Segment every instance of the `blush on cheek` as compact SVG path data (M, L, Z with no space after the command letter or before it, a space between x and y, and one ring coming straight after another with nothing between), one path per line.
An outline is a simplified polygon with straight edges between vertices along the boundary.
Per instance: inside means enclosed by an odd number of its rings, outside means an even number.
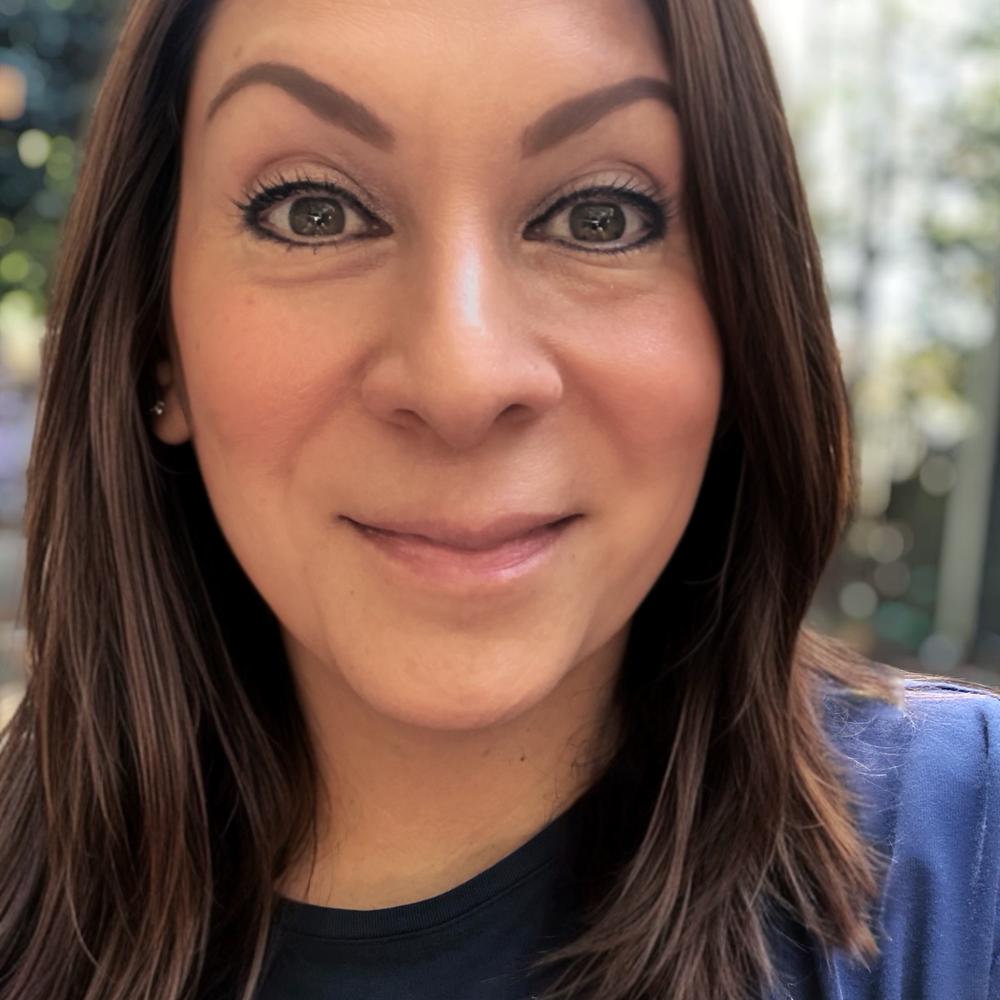
M636 454L662 455L664 449L688 442L694 447L713 433L719 405L719 382L712 371L687 359L677 359L676 363L664 362L630 366L620 372L620 387L615 400L615 415Z
M325 421L347 389L344 362L333 350L339 339L328 335L324 345L317 345L309 327L297 328L281 310L260 308L244 311L237 302L232 308L199 309L196 322L190 329L179 329L179 339L184 348L183 361L196 442L211 440L213 449L237 462L273 469L289 469L310 432Z
M717 334L708 312L695 301L677 303L661 298L619 315L616 330L624 331L599 347L595 338L586 352L575 357L581 380L586 385L596 417L618 442L622 454L630 455L632 461L662 462L665 456L678 447L697 451L709 448L721 402L723 362Z

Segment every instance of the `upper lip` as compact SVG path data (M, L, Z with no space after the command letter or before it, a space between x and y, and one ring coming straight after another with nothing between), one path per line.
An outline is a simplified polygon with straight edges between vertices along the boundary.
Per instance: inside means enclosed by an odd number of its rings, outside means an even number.
M360 526L392 533L418 536L437 543L463 549L479 550L492 548L519 537L539 527L563 520L576 515L561 513L517 513L504 516L480 527L468 527L445 521L424 519L410 520L381 520L377 522L363 522L353 518L346 519Z

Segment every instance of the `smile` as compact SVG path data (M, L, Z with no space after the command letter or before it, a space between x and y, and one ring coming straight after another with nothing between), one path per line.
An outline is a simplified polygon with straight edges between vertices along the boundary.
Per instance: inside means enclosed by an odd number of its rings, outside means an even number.
M494 546L479 548L458 547L415 535L387 531L350 521L353 531L368 543L390 563L407 573L433 584L466 586L503 584L526 578L545 564L568 529L580 516L576 515L551 524L542 525Z

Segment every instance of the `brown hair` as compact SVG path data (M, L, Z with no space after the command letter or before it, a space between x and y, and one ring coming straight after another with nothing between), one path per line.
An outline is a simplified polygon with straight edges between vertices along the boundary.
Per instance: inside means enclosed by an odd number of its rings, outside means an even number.
M239 567L218 529L190 447L164 448L144 420L154 386L150 373L169 323L168 271L178 195L181 125L192 61L212 5L202 0L133 0L99 93L75 198L67 219L45 343L37 428L28 472L26 606L28 685L0 748L0 994L20 1000L165 1000L253 996L275 906L274 882L311 834L317 774L289 671L255 670L262 658L283 659L276 621ZM847 406L816 245L770 60L749 0L649 0L674 78L686 151L684 200L708 299L726 352L725 417L692 519L674 556L636 613L616 693L625 722L620 749L594 788L580 899L581 932L554 956L564 997L741 1000L771 975L767 933L778 913L792 914L822 944L870 957L877 950L869 922L878 887L878 859L863 840L822 723L822 694L832 683L862 696L895 699L891 675L802 627L816 583L845 525L854 492Z

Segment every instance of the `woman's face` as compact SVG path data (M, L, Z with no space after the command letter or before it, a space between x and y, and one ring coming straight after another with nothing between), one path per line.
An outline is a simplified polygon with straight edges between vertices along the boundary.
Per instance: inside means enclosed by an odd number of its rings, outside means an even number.
M185 123L181 193L171 278L173 382L155 430L165 442L192 440L215 514L239 562L278 618L297 675L330 680L385 716L433 728L474 728L514 717L539 702L585 665L620 648L632 615L670 558L693 510L715 430L722 382L721 348L699 282L681 202L683 150L657 30L642 0L392 0L223 0L198 55ZM579 515L526 562L515 552L459 553L369 534L356 526L420 521L425 534L492 529L502 517Z

